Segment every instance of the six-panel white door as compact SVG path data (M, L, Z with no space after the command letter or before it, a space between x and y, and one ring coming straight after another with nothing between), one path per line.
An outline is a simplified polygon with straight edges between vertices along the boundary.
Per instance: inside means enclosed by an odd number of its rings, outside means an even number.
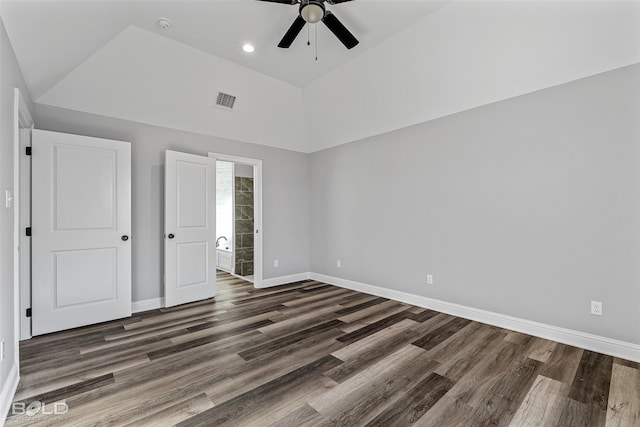
M165 168L165 306L171 306L204 299L215 296L216 287L215 214L215 169L216 159L212 158L167 150Z
M131 315L131 160L129 143L81 136L33 130L32 183L32 334L37 335L110 320Z

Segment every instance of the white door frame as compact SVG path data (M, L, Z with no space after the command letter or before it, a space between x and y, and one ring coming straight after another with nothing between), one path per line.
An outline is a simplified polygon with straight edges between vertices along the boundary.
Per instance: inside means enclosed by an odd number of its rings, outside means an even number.
M31 113L18 88L14 88L14 175L13 179L14 195L14 305L15 341L31 338L31 319L26 316L26 309L30 304L31 291L30 272L31 263L30 250L19 250L23 248L31 249L24 229L30 225L31 212L29 203L31 198L30 159L25 152L25 147L31 145L30 135L34 125ZM21 134L25 129L28 133L28 140L21 138ZM18 348L16 344L16 361L19 361Z
M209 157L213 157L219 160L251 165L254 167L254 246L254 288L258 288L262 287L263 275L263 253L262 206L262 160L237 156L225 154L209 152Z

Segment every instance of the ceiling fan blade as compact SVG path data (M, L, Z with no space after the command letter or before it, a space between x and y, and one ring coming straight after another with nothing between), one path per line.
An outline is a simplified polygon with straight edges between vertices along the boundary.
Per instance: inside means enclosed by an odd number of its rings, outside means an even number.
M298 3L298 1L296 0L257 0L260 1L271 2L285 4L293 5ZM344 1L346 0L342 0Z
M299 14L291 26L287 31L282 39L278 45L278 47L283 48L289 48L299 33L305 25L307 23Z
M329 11L327 11L322 21L337 38L344 44L347 49L350 49L356 46L359 42L353 35L338 19L334 14Z
M346 2L351 1L353 0L326 0L326 2L332 5L337 4L343 3Z

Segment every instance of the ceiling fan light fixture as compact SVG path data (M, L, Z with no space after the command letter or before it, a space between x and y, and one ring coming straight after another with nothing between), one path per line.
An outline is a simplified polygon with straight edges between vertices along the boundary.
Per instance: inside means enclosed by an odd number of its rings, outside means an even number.
M300 13L301 17L309 24L314 24L318 22L324 18L325 14L325 8L322 2L314 1L309 1L301 3Z

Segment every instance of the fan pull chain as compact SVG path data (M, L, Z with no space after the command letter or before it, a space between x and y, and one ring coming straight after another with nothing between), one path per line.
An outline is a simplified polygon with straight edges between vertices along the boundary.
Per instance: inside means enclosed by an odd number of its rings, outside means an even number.
M317 62L318 58L318 39L317 24L315 24L315 37L316 41L315 45L316 55L315 59Z
M307 44L309 47L310 43L310 24L307 24L308 34L308 39Z

